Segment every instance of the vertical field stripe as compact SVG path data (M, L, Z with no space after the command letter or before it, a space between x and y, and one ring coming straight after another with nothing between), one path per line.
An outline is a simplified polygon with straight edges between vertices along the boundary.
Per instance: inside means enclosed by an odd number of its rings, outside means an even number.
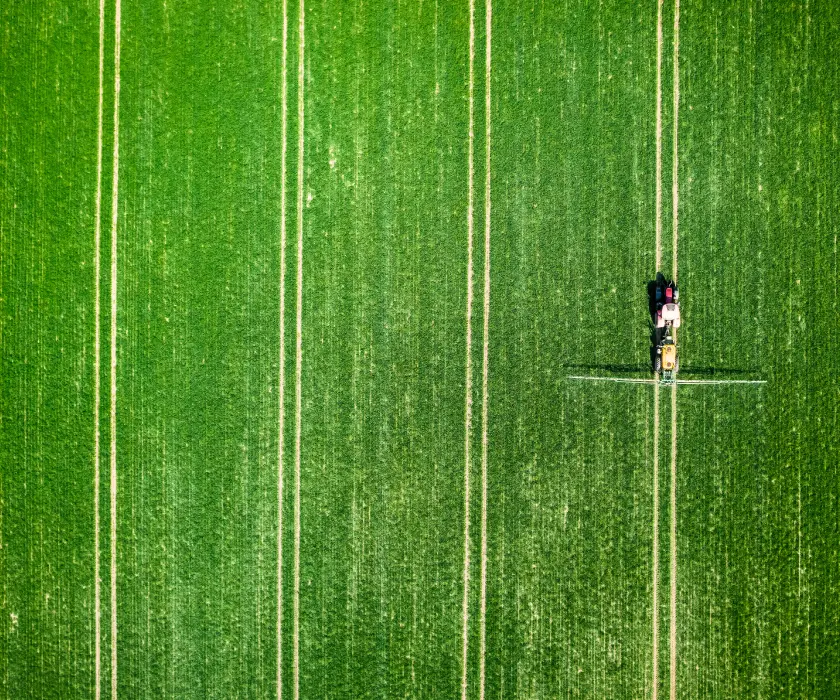
M658 0L657 23L657 60L656 83L656 133L655 176L656 180L655 205L656 264L656 272L661 271L662 255L662 208L661 204L662 192L662 105L661 82L662 56L663 29L662 22L663 0Z
M469 610L470 558L470 479L471 461L470 448L472 417L472 355L473 269L474 204L473 188L474 180L474 69L475 47L475 0L469 0L469 75L468 98L469 111L468 136L467 231L467 289L466 322L465 419L464 453L465 457L464 486L464 553L462 619L462 658L461 699L466 700L468 681L468 642Z
M118 252L117 240L119 165L119 119L120 73L121 6L120 0L116 0L115 8L114 89L114 127L111 226L111 283L110 376L110 525L111 547L110 565L111 629L111 692L112 700L117 699L117 499L117 412L117 292Z
M677 384L672 387L671 425L672 437L671 451L670 536L670 700L676 700L677 672L677 515L676 487L677 467ZM678 279L679 191L678 125L679 121L679 35L680 7L679 0L675 0L674 11L673 64L673 148L672 171L672 273L674 281Z
M658 700L659 665L658 661L659 641L659 506L659 388L658 380L654 386L653 502L653 570L652 593L652 687L651 694L652 700ZM663 26L663 0L657 0L657 42L655 138L656 142L655 165L655 265L657 273L661 271L662 259L662 182L662 94L661 85ZM657 372L656 380L660 379Z
M652 700L657 700L658 694L658 680L659 676L658 665L659 633L658 608L659 568L659 439L660 418L659 416L660 392L657 372L654 388L653 463L653 552L652 611Z
M101 445L100 441L101 379L100 374L101 366L101 214L103 157L104 47L105 28L104 24L105 0L99 0L99 46L97 136L97 177L95 199L94 268L94 407L93 415L94 429L94 482L93 486L94 514L94 601L95 691L94 700L101 700L101 585L100 568L101 558L99 505L100 501L100 475Z
M484 264L483 345L482 370L482 484L481 517L480 629L479 675L479 699L484 700L486 668L485 658L486 652L486 609L488 556L487 533L488 469L489 356L490 273L491 212L491 84L492 0L486 0L485 15L485 141Z
M670 526L670 700L676 700L676 662L677 658L676 637L676 629L677 558L677 550L676 537L677 533L676 510L676 470L677 448L677 385L673 384L671 395L671 435L670 506L671 515Z
M299 1L298 84L297 98L298 120L297 208L296 340L295 395L295 481L294 526L293 631L293 699L299 700L300 694L299 682L300 668L299 650L300 640L300 561L301 519L301 438L302 376L302 303L303 281L303 201L304 171L304 60L305 52L304 35L305 13L304 0Z
M278 427L277 528L277 603L276 626L277 641L276 656L276 700L282 699L282 641L283 601L282 595L283 581L283 514L284 468L285 378L285 285L286 263L286 168L287 142L287 50L288 28L288 0L283 0L282 52L281 65L281 166L280 219L280 262L279 307L279 367L278 390L279 398Z
M677 281L678 255L679 189L678 173L679 169L678 154L678 132L680 91L679 68L679 35L680 7L679 0L675 0L674 29L673 58L673 152L672 175L672 206L673 228L672 255L673 279Z

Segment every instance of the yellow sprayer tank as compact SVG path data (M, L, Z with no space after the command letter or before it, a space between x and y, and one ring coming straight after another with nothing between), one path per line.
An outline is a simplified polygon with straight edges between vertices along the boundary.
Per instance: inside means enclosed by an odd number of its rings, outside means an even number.
M662 346L662 371L673 371L676 366L676 345L669 343Z

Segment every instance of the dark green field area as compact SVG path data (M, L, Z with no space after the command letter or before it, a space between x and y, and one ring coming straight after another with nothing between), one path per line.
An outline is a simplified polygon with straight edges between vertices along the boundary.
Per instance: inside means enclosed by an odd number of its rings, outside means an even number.
M0 699L81 698L285 698L656 699L840 698L840 315L838 249L840 222L840 7L830 2L683 2L676 31L674 2L386 2L95 2L11 0L0 9ZM681 379L766 380L765 385L652 385L568 380L567 375L651 378L647 283L659 272L679 278L683 321L679 334Z

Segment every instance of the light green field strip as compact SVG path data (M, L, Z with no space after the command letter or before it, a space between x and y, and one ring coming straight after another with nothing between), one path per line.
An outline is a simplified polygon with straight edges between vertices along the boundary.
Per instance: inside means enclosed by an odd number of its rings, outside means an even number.
M300 697L457 697L460 692L464 545L464 441L467 261L468 3L425 3L421 6L336 2L307 7L307 59L303 374L300 681ZM471 692L477 689L477 635L469 639ZM470 588L470 633L478 633L478 585ZM475 318L473 356L477 359L480 323ZM476 274L481 275L480 233L476 242ZM477 516L480 491L475 487L471 506ZM480 155L476 160L476 183L482 178Z
M286 172L288 141L287 131L288 119L288 55L289 15L288 0L283 0L282 6L281 73L280 103L281 117L280 150L280 250L278 380L277 498L277 526L276 530L277 552L276 578L277 582L276 603L276 699L282 700L283 694L283 535L283 513L285 478L285 454L284 447L285 425L285 354L286 350L285 329L286 300L285 287L286 283L287 225L286 209L287 203L287 176Z
M656 74L656 174L655 178L656 186L655 200L656 216L655 242L656 258L656 272L661 271L662 253L662 132L663 128L662 121L662 65L663 43L663 0L657 0L657 5Z
M492 203L491 194L492 184L491 173L492 100L492 0L485 0L485 169L484 206L484 268L483 313L482 394L481 508L481 542L479 661L479 699L484 700L486 681L486 625L488 558L487 526L489 439L489 335L491 282L490 269L491 259Z
M673 32L668 38L672 46L672 81L669 87L672 93L671 113L663 116L663 93L667 88L663 86L664 34L664 3L660 0L657 4L657 68L656 125L656 274L662 273L667 278L678 280L679 198L678 135L680 102L679 91L679 33L680 11L678 0L668 9L673 15ZM670 391L670 417L668 422L670 437L669 501L667 510L669 519L668 540L669 544L668 563L669 600L668 605L668 695L670 700L675 700L677 695L677 493L677 384ZM659 521L661 515L659 505L659 456L654 458L655 480L654 554L653 637L653 684L650 695L655 700L659 695L660 676L659 669L659 658L662 651L659 644L660 606L658 593L660 552ZM671 269L663 269L664 248L662 235L663 223L663 121L671 121L671 202ZM655 453L659 455L660 393L657 386L654 398ZM674 328L672 334L676 343L678 334Z
M110 604L111 690L112 700L116 700L118 696L118 656L119 640L118 636L117 569L117 494L117 370L118 342L117 331L119 318L118 311L118 263L119 182L120 70L121 42L121 0L115 0L114 33L114 80L112 185L111 196L110 314L110 387L109 424L110 446L109 452L110 530Z
M461 700L467 700L468 694L469 667L468 662L470 630L469 621L472 541L470 536L471 514L471 478L472 464L471 453L473 418L473 341L472 324L474 300L474 195L475 107L475 0L469 0L468 99L467 197L466 225L467 231L466 307L465 321L466 335L464 431L464 548L462 609L461 672Z
M277 552L276 581L277 579L276 602L276 699L282 700L283 692L283 513L285 478L285 456L284 447L285 425L285 353L286 349L285 330L286 299L285 290L286 279L287 219L286 215L287 197L287 177L286 173L288 140L287 133L288 113L288 35L289 31L288 12L288 0L283 0L282 6L281 73L280 103L281 117L280 150L280 263L279 302L278 402L277 477L277 526L276 530Z
M298 16L297 117L297 214L296 218L297 234L296 312L295 389L295 453L294 538L293 611L293 654L292 658L293 686L293 700L299 700L300 694L300 599L301 497L301 438L302 434L303 302L304 188L305 114L305 1L299 0Z
M671 700L675 700L677 696L677 446L678 442L677 383L671 386L671 407L670 418L671 432L670 477L670 576L669 647L670 660L669 667L669 692Z
M672 44L673 48L673 80L672 91L673 95L672 116L672 146L673 150L672 165L672 261L673 279L677 281L678 261L679 214L679 159L678 148L679 140L678 136L679 126L680 94L679 38L680 24L680 5L679 0L674 0L674 18Z
M654 472L653 539L652 632L652 675L651 696L652 700L658 700L659 674L659 579L660 575L659 554L659 519L660 515L659 500L659 444L660 422L660 394L658 382L660 378L658 372L655 376L653 419L654 431L654 451L653 467ZM657 0L656 48L656 115L655 206L656 215L655 228L655 275L661 271L662 259L662 217L661 212L662 182L662 63L663 41L663 0Z
M93 419L94 425L93 494L94 564L93 571L94 601L94 699L101 700L101 660L102 650L101 627L101 558L99 505L100 501L101 430L100 425L101 396L101 271L102 229L101 225L102 195L104 96L105 8L105 0L99 0L99 69L98 92L97 130L96 184L94 223L94 398Z
M659 584L660 574L659 531L660 499L659 490L659 446L660 424L660 385L657 376L654 381L653 394L653 529L653 542L652 569L653 573L652 592L652 663L651 696L654 700L658 699L659 671Z
M669 649L670 654L669 673L669 686L670 700L676 700L677 696L677 524L677 447L678 441L677 384L673 384L671 391L671 430L670 485L670 608L669 612L670 624ZM679 170L678 135L680 100L679 83L679 55L680 5L679 0L674 0L673 45L673 68L672 145L673 151L672 164L672 279L678 280L679 204ZM677 343L677 330L673 329L674 339Z
M278 673L277 582L279 359L282 153L282 8L251 3L201 8L126 5L122 7L120 122L119 245L117 405L119 493L117 505L119 661L118 693L121 698L141 688L141 697L216 698L275 697ZM297 110L291 107L286 129L297 134ZM287 228L297 231L296 206L289 206ZM298 56L297 31L290 31L289 56ZM289 26L298 27L297 2L289 10ZM296 303L294 286L289 285L286 310ZM291 697L292 666L282 675ZM285 391L285 414L291 416L291 391ZM287 430L287 454L292 455L293 430ZM291 509L285 541L293 542ZM293 592L289 584L282 599L291 605ZM297 58L290 60L288 70L297 75ZM283 639L292 644L291 626ZM291 567L283 582L293 582Z
M581 5L524 7L495 1L493 8L493 311L490 322L490 426L489 559L486 692L488 697L643 697L651 695L652 478L651 388L565 381L570 369L635 364L649 352L645 286L654 265L655 167L656 5L640 8L632 15L607 4L594 12Z
M683 372L705 368L717 377L767 378L766 386L680 390L679 524L680 544L678 671L680 697L832 697L838 693L838 590L840 578L836 564L837 472L837 312L835 303L837 195L837 64L833 49L838 39L838 10L825 5L773 8L745 1L725 12L713 3L683 4L680 48L681 84L680 139L680 276L684 316L694 330L681 334Z
M59 698L92 697L95 692L95 550L93 491L95 476L94 373L96 292L94 274L97 181L98 5L55 2L38 5L5 2L0 10L0 182L0 698Z

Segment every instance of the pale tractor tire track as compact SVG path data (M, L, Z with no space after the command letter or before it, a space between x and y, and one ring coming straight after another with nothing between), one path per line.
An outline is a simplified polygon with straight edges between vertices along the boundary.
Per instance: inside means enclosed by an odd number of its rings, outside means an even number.
M101 230L102 218L101 213L102 195L104 96L104 82L105 0L99 0L99 55L98 80L97 147L97 177L95 199L94 266L94 409L93 413L94 429L94 473L93 496L94 522L94 613L95 637L94 666L95 682L94 699L101 700L101 581L100 568L101 564L100 521L99 507L100 497L101 438L100 425L101 401L101 265Z
M652 700L658 700L659 665L658 661L659 641L659 464L660 401L659 373L655 373L654 389L653 500L653 570L652 593L652 683L651 696ZM656 147L655 164L655 266L657 274L661 269L663 253L662 248L662 208L661 204L662 192L661 180L662 174L662 91L661 86L663 31L663 0L658 0L657 7L656 95L655 134Z
M486 623L488 555L487 532L488 484L488 461L489 379L489 329L491 278L490 279L491 211L491 75L492 0L487 0L485 8L486 53L485 74L485 210L483 330L482 385L482 458L481 542L480 601L479 681L479 700L484 700L486 679Z
M658 663L659 631L658 609L659 601L658 591L659 585L659 526L658 522L659 506L659 431L660 427L659 398L660 391L658 381L654 385L654 392L653 407L654 413L653 424L653 553L652 610L652 700L658 700L658 687L659 667ZM655 378L658 380L658 373Z
M657 21L657 58L656 87L656 132L655 136L656 142L655 183L655 229L656 239L655 243L656 257L655 267L657 272L661 271L662 257L662 188L661 184L662 174L662 94L661 83L663 31L662 22L663 0L658 0Z
M302 329L303 257L303 241L304 133L304 117L305 45L304 41L305 17L305 1L300 0L299 7L298 78L297 94L298 126L297 201L297 214L296 335L295 380L295 486L294 509L294 561L293 586L293 700L300 700L300 583L301 517L301 440L302 420L301 416L302 402Z
M469 0L469 75L468 98L469 109L467 207L467 289L466 312L465 408L464 465L464 542L461 659L461 700L467 700L468 694L469 595L471 558L470 553L470 500L471 486L470 482L471 460L470 444L472 428L472 400L473 384L472 349L473 284L474 214L474 71L475 49L475 1Z
M276 651L276 692L277 700L282 700L282 636L283 614L283 539L284 467L285 403L285 290L287 233L286 224L286 172L287 150L287 121L288 99L287 93L288 29L288 0L283 0L282 50L281 67L281 170L280 215L280 262L279 307L279 347L278 392L279 396L278 425L277 532L277 581L276 602L277 606L276 623L277 646Z
M676 618L677 584L677 555L676 486L677 470L676 466L677 452L677 384L671 386L671 450L670 473L670 509L671 515L670 544L671 548L670 555L670 700L676 700L677 622Z
M111 274L110 297L111 304L110 349L110 536L111 542L110 567L111 629L111 700L117 700L118 692L118 673L117 572L117 360L117 296L118 250L117 240L118 220L119 162L119 105L120 93L121 5L120 0L116 0L115 9L114 88L112 204L111 211Z
M678 436L677 405L677 383L672 386L671 405L671 453L670 476L671 481L670 498L671 525L670 533L670 700L676 700L677 692L677 502L676 498L677 478L677 440ZM672 274L675 282L678 278L679 193L679 170L678 137L679 113L679 37L680 5L679 0L675 0L674 7L673 68L673 125L672 190ZM675 330L674 339L677 343L677 335Z

